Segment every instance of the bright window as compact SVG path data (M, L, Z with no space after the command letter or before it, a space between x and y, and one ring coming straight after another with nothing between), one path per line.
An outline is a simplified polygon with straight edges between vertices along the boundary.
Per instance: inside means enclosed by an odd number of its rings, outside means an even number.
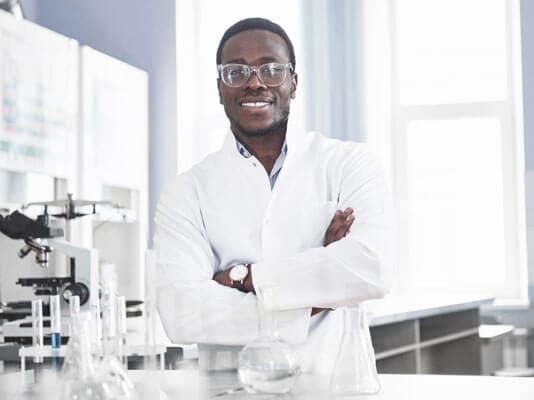
M484 293L498 298L499 302L518 302L526 299L526 266L523 133L522 129L519 12L518 0L368 0L366 7L366 82L370 96L367 103L369 138L372 145L380 150L391 170L397 215L398 243L397 274L400 291L435 290ZM388 49L379 55L375 48ZM381 98L390 100L385 106Z

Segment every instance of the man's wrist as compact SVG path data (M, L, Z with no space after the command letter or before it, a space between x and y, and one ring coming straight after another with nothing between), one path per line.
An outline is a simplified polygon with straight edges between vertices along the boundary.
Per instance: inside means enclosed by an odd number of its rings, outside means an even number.
M251 292L255 293L252 276L252 264L248 263L250 264L246 264L246 266L248 269L248 273L243 283L245 293L246 292Z
M230 286L243 292L253 292L254 290L251 274L251 264L238 264L233 266L228 270L229 274Z

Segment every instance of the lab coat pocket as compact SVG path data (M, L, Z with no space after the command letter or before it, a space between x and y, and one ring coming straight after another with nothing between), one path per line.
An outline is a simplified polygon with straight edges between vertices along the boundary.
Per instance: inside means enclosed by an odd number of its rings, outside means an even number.
M311 203L302 207L299 216L299 220L297 223L297 228L300 234L302 250L313 247L322 247L324 243L324 237L327 229L333 217L337 207L337 201L329 201L322 203Z

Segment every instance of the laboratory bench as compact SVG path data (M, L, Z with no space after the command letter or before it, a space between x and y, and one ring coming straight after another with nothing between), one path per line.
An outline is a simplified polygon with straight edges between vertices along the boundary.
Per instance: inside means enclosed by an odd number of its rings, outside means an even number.
M376 357L378 371L382 373L431 374L459 374L478 375L482 373L481 356L481 341L479 336L480 314L480 306L492 303L492 298L481 296L437 295L399 295L366 302L366 307L369 317L371 335Z
M329 377L325 375L310 375L304 374L298 377L296 384L292 391L285 395L251 395L241 390L234 391L241 387L235 372L202 373L197 370L155 371L136 370L127 372L135 386L135 391L139 400L179 399L196 400L219 399L255 399L259 400L270 399L305 400L347 399L364 400L441 400L462 399L471 400L475 399L494 400L510 399L519 400L531 400L534 393L534 378L513 378L478 376L430 375L409 375L379 374L381 389L377 395L351 396L335 396L329 393ZM33 371L28 371L24 374L17 372L0 375L0 399L38 399L43 400L59 398L59 386L54 378L49 378L39 386L33 386Z
M479 310L481 306L492 302L491 298L479 296L402 296L398 295L366 302L365 307L368 312L371 335L379 373L406 374L426 374L479 375L484 372L481 360L481 340L479 336ZM12 364L18 365L20 346L0 345L0 359ZM169 353L165 357L169 362L178 358Z

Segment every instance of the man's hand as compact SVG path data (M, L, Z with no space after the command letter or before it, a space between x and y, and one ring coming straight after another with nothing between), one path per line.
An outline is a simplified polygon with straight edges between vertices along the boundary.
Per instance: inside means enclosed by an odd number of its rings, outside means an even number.
M337 241L346 236L350 232L350 228L354 220L353 209L349 207L344 210L346 211L337 210L325 234L324 243L325 247L332 243ZM314 307L311 311L312 316L322 311L328 310L324 308Z
M353 209L349 207L344 210L346 211L337 210L329 225L325 234L324 241L324 245L325 247L332 243L337 241L346 236L350 232L350 228L354 220Z
M230 278L229 275L229 269L227 270L218 271L213 277L213 281L214 280L218 283L224 286L231 287L232 287L232 283Z

